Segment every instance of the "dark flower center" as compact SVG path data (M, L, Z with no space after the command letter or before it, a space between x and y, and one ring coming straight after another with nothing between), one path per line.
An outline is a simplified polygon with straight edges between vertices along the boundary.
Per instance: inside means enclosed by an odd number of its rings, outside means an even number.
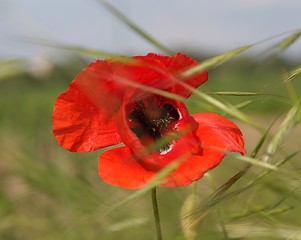
M147 145L153 144L163 139L163 135L164 137L168 131L172 130L171 123L172 123L180 119L180 115L177 109L171 102L171 101L163 97L155 95L156 96L149 97L142 100L138 100L134 102L128 116L129 119L132 123L130 128L134 132L144 145L149 146ZM155 145L155 150L161 153L163 153L169 150L172 144L168 141L163 141L158 144L157 148Z

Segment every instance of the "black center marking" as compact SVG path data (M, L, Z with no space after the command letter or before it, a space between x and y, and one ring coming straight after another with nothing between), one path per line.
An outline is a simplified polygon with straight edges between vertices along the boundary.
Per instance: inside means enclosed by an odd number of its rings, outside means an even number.
M161 139L164 134L169 131L168 127L170 123L177 121L180 117L178 110L170 103L168 103L166 99L160 96L154 96L141 100L135 101L132 108L129 113L128 118L134 122L135 126L131 129L140 139L145 136L150 137L155 141ZM170 143L167 143L157 149L155 149L161 153L168 150L170 147Z

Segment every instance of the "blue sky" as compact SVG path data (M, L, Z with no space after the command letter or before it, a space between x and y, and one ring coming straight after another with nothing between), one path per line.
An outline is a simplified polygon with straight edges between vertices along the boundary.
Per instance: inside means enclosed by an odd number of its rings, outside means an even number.
M111 0L110 2L147 32L169 47L175 50L182 48L194 49L199 52L203 51L219 53L244 45L256 42L278 34L301 28L301 0L226 0L222 1L212 0L125 0ZM137 55L158 50L130 30L94 0L26 0L0 0L0 58L7 57L29 56L46 52L45 48L23 42L22 37L45 39L123 54L129 53ZM287 55L301 56L301 39L287 51ZM269 41L262 47L272 46L274 41Z

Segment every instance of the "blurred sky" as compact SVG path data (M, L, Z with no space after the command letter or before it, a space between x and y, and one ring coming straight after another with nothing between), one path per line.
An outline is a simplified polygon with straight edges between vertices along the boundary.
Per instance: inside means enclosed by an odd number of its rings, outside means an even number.
M183 48L209 52L220 53L244 45L256 42L278 34L301 28L301 0L170 0L110 0L111 3L147 32L169 47L176 51ZM9 57L29 56L43 53L45 49L34 44L30 44L22 40L23 37L43 39L70 44L73 44L123 54L129 53L134 54L144 54L148 52L158 50L130 30L95 0L0 0L0 58ZM286 54L301 58L301 39L290 47ZM266 44L273 45L272 41Z

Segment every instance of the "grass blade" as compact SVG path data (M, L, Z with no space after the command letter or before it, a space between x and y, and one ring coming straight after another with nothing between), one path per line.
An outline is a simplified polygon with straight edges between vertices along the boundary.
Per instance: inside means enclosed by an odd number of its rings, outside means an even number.
M288 81L292 81L295 78L300 74L301 74L301 66L299 66L297 67L292 70L288 72L284 75L284 82Z
M275 166L279 168L279 167L287 162L292 159L300 153L300 151L297 151L287 156L282 160L276 163ZM248 185L253 185L261 179L271 172L271 170L267 170L267 171L259 175L256 179L249 183L251 184Z
M294 125L296 121L295 118L298 111L297 105L291 108L286 117L283 121L277 133L271 141L266 150L266 152L263 157L262 159L264 162L268 162L273 156L278 148L280 144L284 138L292 128Z
M221 64L244 52L253 46L254 46L254 44L250 44L252 45L249 45L237 48L227 52L211 58L204 61L198 65L191 68L182 73L182 76L185 77L190 77L201 72L205 70L208 70L217 66Z
M235 105L235 108L238 109L242 109L248 106L254 102L250 100L249 101L245 101Z
M183 82L179 82L179 84L180 84L191 91L198 97L226 113L240 120L245 123L250 124L248 125L252 126L257 129L261 129L259 126L246 115L235 107L235 106L229 104L227 105L220 101L204 93L199 90L195 89L192 87L188 85Z
M157 40L149 34L139 27L132 21L127 17L120 11L111 4L109 2L101 0L98 0L98 2L102 5L108 10L116 17L129 27L129 28L135 32L147 41L151 43L153 45L167 54L172 55L174 54L174 52L162 44Z
M229 96L259 96L263 95L263 94L252 92L206 92L206 94L210 95L214 95Z
M233 176L224 184L213 194L213 199L217 199L219 198L229 189L243 176L246 174L252 165L251 164L247 164L245 167L236 174Z
M27 41L41 45L48 47L49 47L70 51L84 55L88 57L97 58L113 58L122 61L120 55L104 51L97 50L88 48L81 47L79 46L61 43L55 42L56 41L51 41L44 39L27 39ZM123 58L123 62L126 57L122 57Z
M299 31L295 33L286 38L280 42L277 46L280 50L284 50L288 48L290 46L296 41L297 41L299 37L300 39L301 33L300 31Z
M258 159L246 156L236 155L235 154L235 158L239 160L244 161L253 165L265 168L271 170L277 170L277 167L273 165L263 161L261 161Z

